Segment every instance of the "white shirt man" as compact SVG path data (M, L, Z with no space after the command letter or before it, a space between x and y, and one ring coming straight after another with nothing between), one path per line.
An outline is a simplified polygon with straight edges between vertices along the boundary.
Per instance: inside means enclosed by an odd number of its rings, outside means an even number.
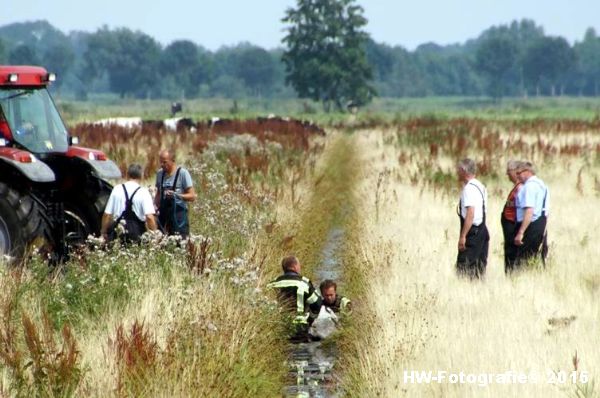
M458 275L473 278L482 278L485 273L489 248L489 234L485 223L486 217L487 193L484 185L475 178L476 166L474 161L468 158L462 160L457 167L457 173L459 180L464 184L461 192L459 208L460 224L460 234L458 244L458 252L456 264Z
M128 180L124 184L120 184L114 187L106 205L102 221L101 233L104 238L108 237L108 231L114 221L118 219L126 209L127 202L125 192L127 192L127 196L131 202L131 208L140 223L145 223L148 230L156 230L155 210L152 196L147 188L140 186L139 181L141 177L141 166L133 163L128 170Z
M462 190L460 199L461 207L461 217L466 219L469 206L472 207L474 211L472 225L479 226L483 223L484 215L483 209L487 203L487 191L484 185L480 181L473 177L465 184Z

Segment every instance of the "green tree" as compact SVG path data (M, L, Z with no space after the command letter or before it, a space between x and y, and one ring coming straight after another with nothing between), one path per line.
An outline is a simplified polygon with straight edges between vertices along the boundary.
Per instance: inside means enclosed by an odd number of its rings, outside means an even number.
M264 92L272 87L275 76L275 67L273 59L269 52L259 47L251 46L242 50L238 59L238 69L236 75L243 80L245 84L255 96L261 96Z
M161 47L152 37L140 32L134 32L126 28L122 28L112 31L105 27L88 37L88 45L84 56L88 70L96 76L100 76L105 72L108 76L111 91L118 93L123 97L127 95L133 95L139 97L147 97L155 87L159 76L159 66L161 51Z
M506 78L509 72L516 64L518 53L518 49L515 43L507 38L500 36L498 37L490 37L484 40L479 46L476 53L476 66L478 71L485 76L488 84L488 94L495 99L500 99L504 94L507 83Z
M59 87L65 82L64 77L66 76L73 66L75 61L75 55L71 46L64 43L59 43L49 48L44 55L44 64L48 71L56 73L58 77L57 79L56 86Z
M477 51L482 44L487 41L493 39L502 39L510 41L516 47L517 52L515 64L504 73L502 88L504 95L508 95L517 94L526 95L523 66L525 55L529 47L538 40L544 37L544 32L543 27L537 26L533 20L527 19L523 19L519 21L515 20L506 25L493 26L483 32L477 40L472 41L472 43L467 42L466 46L474 53L475 64ZM488 80L489 76L479 73ZM492 88L488 86L488 91Z
M389 79L392 73L394 65L393 49L385 44L380 44L369 38L366 42L365 48L367 60L374 70L374 79L384 81Z
M188 40L179 40L171 43L162 52L160 63L161 77L170 77L179 91L183 93L183 97L197 97L201 85L208 82L210 71L210 61L202 50L194 43Z
M574 49L577 55L579 69L582 75L585 86L584 86L586 94L590 94L596 96L600 95L600 38L592 27L591 28L586 31L583 42L576 44Z
M15 65L40 65L41 63L39 57L34 48L31 47L25 44L22 44L10 50L8 59L9 63Z
M562 85L571 68L575 65L575 54L573 50L565 39L561 37L545 37L536 41L528 50L524 58L524 74L529 84L535 87L537 95L541 93L544 87L549 87L551 96L556 95L557 87L561 86L561 94L562 92Z
M393 71L388 84L383 85L387 88L385 92L389 95L399 97L418 97L427 95L428 86L428 82L424 72L424 68L420 65L420 59L402 47L398 46L393 48L394 64Z
M282 21L287 24L287 33L283 40L286 47L282 58L286 66L286 82L292 85L300 98L310 98L316 101L321 101L326 111L330 110L332 103L339 110L343 110L345 103L351 101L357 105L362 105L370 101L375 92L370 83L372 71L365 54L365 45L369 35L361 29L368 23L363 14L363 8L355 4L355 0L297 0L297 8L288 8Z

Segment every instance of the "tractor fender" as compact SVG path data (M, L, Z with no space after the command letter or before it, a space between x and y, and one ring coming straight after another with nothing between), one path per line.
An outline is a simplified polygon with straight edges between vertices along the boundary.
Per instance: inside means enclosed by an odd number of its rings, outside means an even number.
M104 152L98 150L76 146L70 146L66 154L67 157L72 158L77 158L82 160L89 164L96 173L99 178L106 179L118 179L122 177L121 172L117 165L114 162L107 158Z
M52 182L56 180L53 170L46 164L38 159L32 153L22 150L9 147L0 147L0 161L7 164L20 172L31 181L38 182Z

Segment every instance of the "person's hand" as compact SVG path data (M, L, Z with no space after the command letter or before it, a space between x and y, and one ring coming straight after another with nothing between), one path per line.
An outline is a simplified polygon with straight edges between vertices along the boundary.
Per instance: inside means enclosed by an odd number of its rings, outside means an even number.
M523 245L523 234L522 232L518 232L514 239L514 243L516 246L520 246Z
M168 198L174 198L175 196L175 191L171 190L165 190L165 196Z
M460 237L458 243L458 250L460 251L464 251L466 248L466 237Z

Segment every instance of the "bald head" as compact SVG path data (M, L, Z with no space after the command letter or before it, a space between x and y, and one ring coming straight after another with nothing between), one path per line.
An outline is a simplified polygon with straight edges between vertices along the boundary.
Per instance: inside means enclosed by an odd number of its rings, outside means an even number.
M162 149L159 154L159 159L160 165L164 172L169 173L167 174L172 174L176 168L175 157L175 151L167 149Z

